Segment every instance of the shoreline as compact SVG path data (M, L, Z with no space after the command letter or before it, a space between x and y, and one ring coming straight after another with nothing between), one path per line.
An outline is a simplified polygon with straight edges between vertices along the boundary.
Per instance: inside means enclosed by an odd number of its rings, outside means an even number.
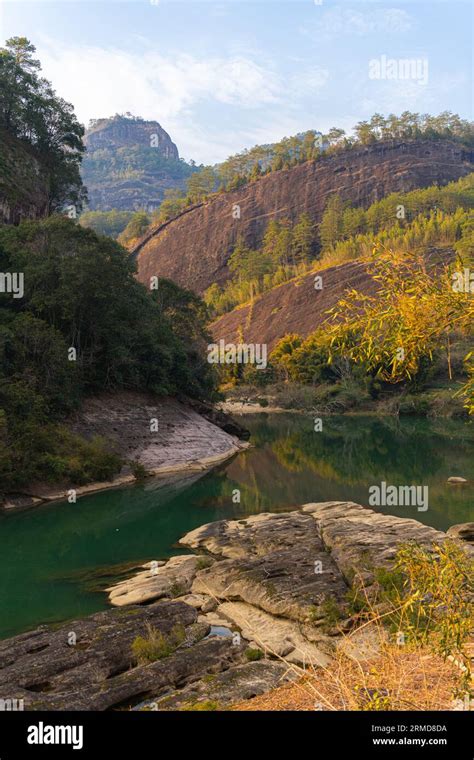
M142 482L151 478L189 472L210 470L239 453L249 448L251 444L246 441L238 441L227 451L222 454L172 465L166 465L149 470L143 478L138 478L131 474L119 475L111 481L99 481L76 487L72 486L59 490L53 486L42 491L40 496L33 488L30 492L25 491L6 496L5 500L0 506L0 514L9 514L28 510L38 506L67 501L71 492L75 492L76 499L103 491L117 489ZM25 500L29 503L21 503Z
M295 510L280 513L266 512L241 519L219 520L204 524L182 535L177 545L188 552L137 566L130 577L119 579L103 590L108 596L108 609L75 619L73 627L81 643L88 642L78 659L64 654L71 625L68 621L41 626L2 640L3 651L11 657L0 683L0 695L15 693L29 711L77 709L100 711L122 708L159 710L205 709L210 700L217 700L218 709L228 709L272 692L288 680L301 680L309 664L321 678L345 656L368 668L386 655L388 639L374 635L350 601L362 581L369 605L377 602L380 587L377 574L380 568L392 572L400 544L413 540L427 553L450 539L469 559L474 547L457 535L437 530L414 519L381 514L354 502L332 501L299 504ZM150 626L174 644L154 657L137 657L137 646L147 646ZM446 709L456 709L450 691L443 704ZM83 681L91 667L99 677ZM467 640L466 656L472 659L471 640ZM43 689L47 675L53 688ZM457 684L462 674L453 674L452 681ZM177 631L175 641L170 638L170 631Z

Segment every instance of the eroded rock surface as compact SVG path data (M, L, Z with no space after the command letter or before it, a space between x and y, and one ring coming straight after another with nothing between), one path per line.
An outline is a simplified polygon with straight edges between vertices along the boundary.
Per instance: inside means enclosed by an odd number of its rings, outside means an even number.
M161 711L198 709L201 704L201 710L207 706L216 709L222 709L238 702L250 699L280 686L287 682L298 678L298 674L283 663L262 660L257 662L238 665L226 671L208 676L178 691L174 691L168 695L149 704L149 709Z
M238 521L221 521L204 526L186 535L180 543L193 548L205 549L215 555L225 558L197 574L192 586L192 592L207 594L218 599L247 602L269 613L304 622L314 622L324 617L324 606L329 596L343 605L348 588L332 558L326 551L311 516L296 511L282 514L262 514Z
M382 567L391 567L399 544L412 541L428 547L446 539L446 534L411 518L401 518L376 512L351 502L328 502L304 505L302 512L310 515L316 522L318 533L338 568L348 582L352 583L356 576L368 586L374 581L374 569Z
M181 597L189 591L201 559L195 555L174 556L166 562L153 561L144 565L144 570L138 573L131 578L120 582L106 589L109 594L109 600L113 606L122 606L130 604L140 604L165 597Z
M106 611L78 621L71 622L55 630L46 626L0 643L0 698L23 698L26 710L103 710L121 705L132 704L147 695L151 697L171 688L178 688L206 674L218 672L242 661L242 648L223 638L202 638L209 632L209 626L196 626L197 613L193 608L180 602L163 601L149 606ZM146 636L149 625L167 636L179 626L185 629L185 639L175 652L164 658L142 665L137 665L132 652L132 644L137 636Z
M25 699L25 709L101 710L156 701L155 709L204 709L199 703L212 702L216 710L274 687L289 669L327 667L335 651L342 648L358 661L376 655L379 641L370 629L354 630L347 593L362 580L369 592L379 567L390 568L399 544L411 540L429 548L447 539L447 535L415 520L384 515L350 502L328 502L304 505L301 509L282 514L262 514L245 519L218 521L188 533L180 543L205 554L180 555L165 562L148 563L133 577L108 589L114 609L53 629L44 627L0 643L0 698ZM147 637L153 629L168 637L178 628L182 632L176 648L155 661L138 664L131 647L137 636ZM260 649L266 659L248 664L244 653L248 647ZM473 547L458 541L470 553Z

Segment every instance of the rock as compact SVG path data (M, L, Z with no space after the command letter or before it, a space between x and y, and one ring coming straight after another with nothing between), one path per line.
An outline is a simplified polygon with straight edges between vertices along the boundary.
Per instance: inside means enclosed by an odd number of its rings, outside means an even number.
M238 521L222 521L204 526L187 534L180 543L193 548L203 548L217 556L232 557L217 562L209 568L198 572L192 586L192 593L207 594L222 600L247 602L269 613L301 621L313 622L324 617L327 599L331 598L342 608L346 603L347 586L332 558L325 550L312 518L300 512L278 514L262 514Z
M211 709L222 709L242 701L247 700L276 688L286 682L294 680L300 676L281 662L259 661L236 666L226 671L207 676L178 691L173 692L148 704L148 709L162 711L199 709L199 704L203 710L207 706Z
M447 482L451 484L463 484L468 482L466 478L456 476L452 476L448 478Z
M34 631L0 642L0 698L24 698L25 710L102 710L136 703L145 696L156 696L167 690L183 686L207 674L218 672L243 661L243 647L233 645L230 639L209 638L198 640L209 628L196 626L196 610L180 602L163 601L143 607L108 610L56 628L43 626ZM143 665L136 665L132 651L132 644L136 637L147 635L147 625L159 630L163 635L169 635L178 625L185 628L185 641L174 653L162 659ZM71 634L76 635L76 645L70 645Z
M219 614L218 610L204 614L200 614L198 617L198 621L204 622L211 626L215 627L230 628L231 626L231 621L228 619L220 615Z
M380 626L373 625L357 629L352 633L339 639L336 643L336 650L343 653L351 659L361 662L368 661L380 655L382 643L387 639L386 631Z
M248 440L250 437L250 431L244 427L226 412L209 403L202 402L196 399L191 399L187 397L180 398L180 400L210 422L231 435L243 440Z
M468 523L463 523L452 526L448 529L447 534L448 536L462 540L470 544L474 544L474 522L466 522Z
M98 119L92 127L87 130L84 140L87 146L87 152L84 157L82 168L84 183L88 187L89 209L107 211L112 209L125 210L135 210L144 209L151 211L157 208L163 199L166 189L185 188L185 173L192 173L191 167L184 163L179 163L178 149L166 132L158 122L131 118L124 116L117 116L107 119ZM116 165L117 159L133 168L133 176L124 179L117 176ZM176 169L180 167L180 179L176 179ZM152 135L155 142L151 144Z
M190 589L199 564L199 558L195 555L182 555L170 558L166 563L150 562L143 566L145 569L131 578L120 582L106 589L109 594L109 602L116 607L131 604L140 604L165 597L175 598L185 595Z
M110 450L116 453L124 463L120 473L109 481L79 485L67 481L53 486L46 483L31 483L24 490L24 495L6 498L6 504L0 501L0 509L10 510L31 507L46 501L63 500L67 499L69 489L74 488L79 495L135 482L130 462L137 462L143 466L147 474L161 477L156 487L169 486L170 497L173 489L184 488L186 477L196 480L210 468L228 459L249 446L248 442L242 441L218 427L189 406L172 398L158 398L151 394L127 391L105 393L85 399L80 411L71 416L65 423L72 432L89 440L98 435L107 439ZM159 420L158 430L150 433L150 421L153 417Z
M351 502L328 502L305 505L302 509L303 513L309 514L316 522L318 533L335 563L349 584L353 585L356 579L369 587L374 581L374 572L376 568L391 566L400 543L415 541L427 547L445 540L447 535L410 518L401 518L376 512Z
M227 433L207 420L190 407L174 399L168 398L157 400L156 396L131 392L98 395L85 401L80 412L71 421L71 427L74 432L89 439L99 434L107 438L115 450L126 460L140 462L149 474L162 474L181 471L204 470L211 465L223 461L248 445ZM150 433L150 418L159 419L158 431Z
M240 628L242 636L249 641L253 641L268 655L283 658L288 662L308 667L327 666L331 659L321 648L310 642L302 635L299 624L292 621L274 617L251 605L239 602L225 602L219 606L217 612L230 619ZM320 642L322 647L328 648L328 641L321 635Z
M211 597L204 594L187 594L178 598L179 600L197 609L202 611L202 613L208 613L212 612L216 609L218 602Z
M309 161L285 171L273 172L232 192L220 193L206 201L189 208L169 222L157 227L137 244L133 252L137 259L139 280L148 285L153 274L166 277L181 285L202 294L213 282L221 285L231 276L227 264L239 233L250 248L260 248L269 220L288 218L294 223L303 212L308 212L316 224L320 223L329 195L339 194L343 202L351 202L358 206L367 206L388 193L404 192L442 182L456 180L472 172L472 154L460 145L447 140L419 140L414 141L393 141L365 146L324 156L319 161ZM260 332L254 333L253 320L247 320L248 312L244 307L240 312L240 324L246 324L245 340L255 342L267 342L270 323L285 335L290 309L284 309L286 320L280 311L276 318L267 311L266 320L258 319ZM315 299L314 290L305 302L305 309L295 313L294 323L299 324L312 311L320 296ZM233 204L241 206L241 217L237 224L229 212ZM234 342L236 336L233 330L227 337ZM300 289L292 283L291 289L295 294ZM318 326L313 323L307 333L312 331ZM302 334L300 328L292 331ZM278 305L283 305L277 295Z

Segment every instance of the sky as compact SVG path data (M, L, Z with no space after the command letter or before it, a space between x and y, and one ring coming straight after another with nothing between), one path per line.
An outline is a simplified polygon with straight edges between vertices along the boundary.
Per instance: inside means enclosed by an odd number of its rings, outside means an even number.
M332 2L328 0L219 0L80 0L50 1L0 0L0 45L10 36L26 36L36 47L44 73L59 94L73 104L80 122L126 112L159 122L177 145L181 156L199 163L216 163L241 150L311 129L325 131L334 125L350 131L354 124L378 111L385 115L406 110L436 114L446 109L472 119L472 4L467 0L436 0L385 2Z

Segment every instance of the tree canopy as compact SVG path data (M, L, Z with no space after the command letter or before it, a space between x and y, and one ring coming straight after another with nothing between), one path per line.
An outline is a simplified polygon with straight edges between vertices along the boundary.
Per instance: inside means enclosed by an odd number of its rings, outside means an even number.
M78 121L73 111L73 106L57 95L50 84L40 73L40 62L34 58L35 48L25 37L15 37L6 41L5 47L0 48L0 128L32 147L38 158L48 171L50 179L49 200L49 213L62 209L67 203L80 209L85 198L80 172L81 159L85 149L82 140L85 129Z

